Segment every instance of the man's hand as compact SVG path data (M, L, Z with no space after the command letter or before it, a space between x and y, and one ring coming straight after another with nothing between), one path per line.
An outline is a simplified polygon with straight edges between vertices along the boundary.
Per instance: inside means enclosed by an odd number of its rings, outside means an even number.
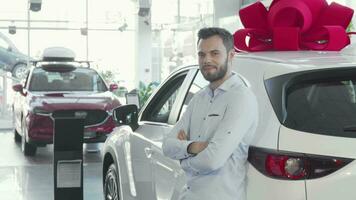
M185 132L183 131L185 130L180 130L177 136L178 139L181 140L187 140L187 136Z
M193 154L197 154L204 150L208 145L208 142L195 142L191 143L188 147L187 151L189 152L187 153ZM177 139L182 140L187 140L187 136L185 132L183 131L185 130L180 130L177 136Z
M190 144L189 143L188 150L187 148L188 153L193 154L197 154L204 150L208 145L208 142L194 142Z

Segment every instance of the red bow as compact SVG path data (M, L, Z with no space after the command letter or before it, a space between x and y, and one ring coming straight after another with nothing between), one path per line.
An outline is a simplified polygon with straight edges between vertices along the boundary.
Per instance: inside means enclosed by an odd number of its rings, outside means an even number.
M236 50L247 51L284 50L284 51L297 50L315 50L338 51L351 43L348 35L345 31L351 20L353 15L353 9L341 5L333 2L329 6L326 0L274 0L268 11L261 2L257 2L249 6L244 8L239 11L240 18L245 28L235 32L234 37Z

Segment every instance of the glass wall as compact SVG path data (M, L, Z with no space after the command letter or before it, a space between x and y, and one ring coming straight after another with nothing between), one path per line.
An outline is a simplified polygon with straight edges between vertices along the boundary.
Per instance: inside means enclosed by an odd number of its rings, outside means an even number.
M76 60L87 60L92 61L92 67L105 74L110 71L110 81L115 82L129 89L133 89L134 85L134 77L135 31L136 1L120 0L103 0L99 1L85 0L63 0L59 1L55 0L42 0L41 10L37 12L32 11L28 12L28 0L10 0L0 6L0 115L3 113L12 114L11 109L13 92L10 86L21 80L13 76L12 71L13 66L17 65L19 60L26 65L27 58L34 59L40 59L44 49L48 47L58 46L70 48L76 53ZM0 119L0 128L4 128L2 124Z
M179 66L183 65L196 63L196 37L197 31L202 27L214 25L214 5L213 0L154 0L152 3L152 28L154 32L153 43L157 50L154 50L153 59L153 69L156 65L160 65L160 75L162 81L170 72Z
M78 0L74 1L70 0L48 0L42 1L41 11L35 12L29 12L30 16L30 40L28 41L27 32L28 25L27 20L27 2L22 0L13 0L1 6L0 11L0 32L10 39L21 52L27 54L27 47L29 41L30 47L30 56L34 58L39 58L43 50L48 47L55 46L63 46L72 49L76 54L76 60L88 60L98 62L97 66L103 70L123 71L130 67L126 65L132 65L135 42L133 36L135 24L135 4L133 1L121 0L108 0L98 1ZM10 27L12 27L17 31L10 33ZM122 72L127 78L128 72Z
M43 50L48 47L55 46L63 46L71 49L77 54L77 60L88 60L93 61L92 66L102 72L110 75L110 80L116 82L130 90L135 88L135 68L137 64L135 57L137 53L137 38L138 0L60 0L43 0L41 10L37 12L28 12L28 0L11 0L3 4L0 8L0 50L5 56L26 59L39 59ZM151 71L154 82L161 82L171 72L179 66L197 63L196 50L197 32L200 28L208 26L218 26L223 27L233 32L242 26L237 15L239 8L257 1L255 0L151 0L151 8L147 23L152 31L152 39L151 60L152 64ZM13 79L11 67L19 63L10 63L2 56L0 62L0 74L8 80L7 87L12 84ZM356 0L336 0L336 2L356 8ZM9 90L9 98L5 98L6 105L1 108L11 107L11 96L12 90ZM30 34L28 34L28 27L30 27ZM268 3L272 0L263 0ZM26 20L30 17L30 23ZM355 31L355 25L351 30ZM3 91L0 96L4 95Z

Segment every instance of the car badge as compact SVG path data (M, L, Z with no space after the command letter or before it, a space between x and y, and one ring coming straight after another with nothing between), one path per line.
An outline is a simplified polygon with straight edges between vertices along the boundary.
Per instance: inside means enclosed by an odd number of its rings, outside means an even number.
M78 118L86 118L87 114L87 112L83 111L76 111L74 114L75 117Z

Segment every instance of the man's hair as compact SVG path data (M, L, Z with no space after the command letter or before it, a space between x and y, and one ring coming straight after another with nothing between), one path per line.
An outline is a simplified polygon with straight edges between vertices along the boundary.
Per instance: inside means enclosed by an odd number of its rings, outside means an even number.
M234 47L234 42L233 37L231 33L225 29L216 27L209 27L207 28L203 28L199 30L198 35L198 44L201 39L207 39L211 37L216 35L220 37L223 41L223 43L228 53L231 49L235 48Z

